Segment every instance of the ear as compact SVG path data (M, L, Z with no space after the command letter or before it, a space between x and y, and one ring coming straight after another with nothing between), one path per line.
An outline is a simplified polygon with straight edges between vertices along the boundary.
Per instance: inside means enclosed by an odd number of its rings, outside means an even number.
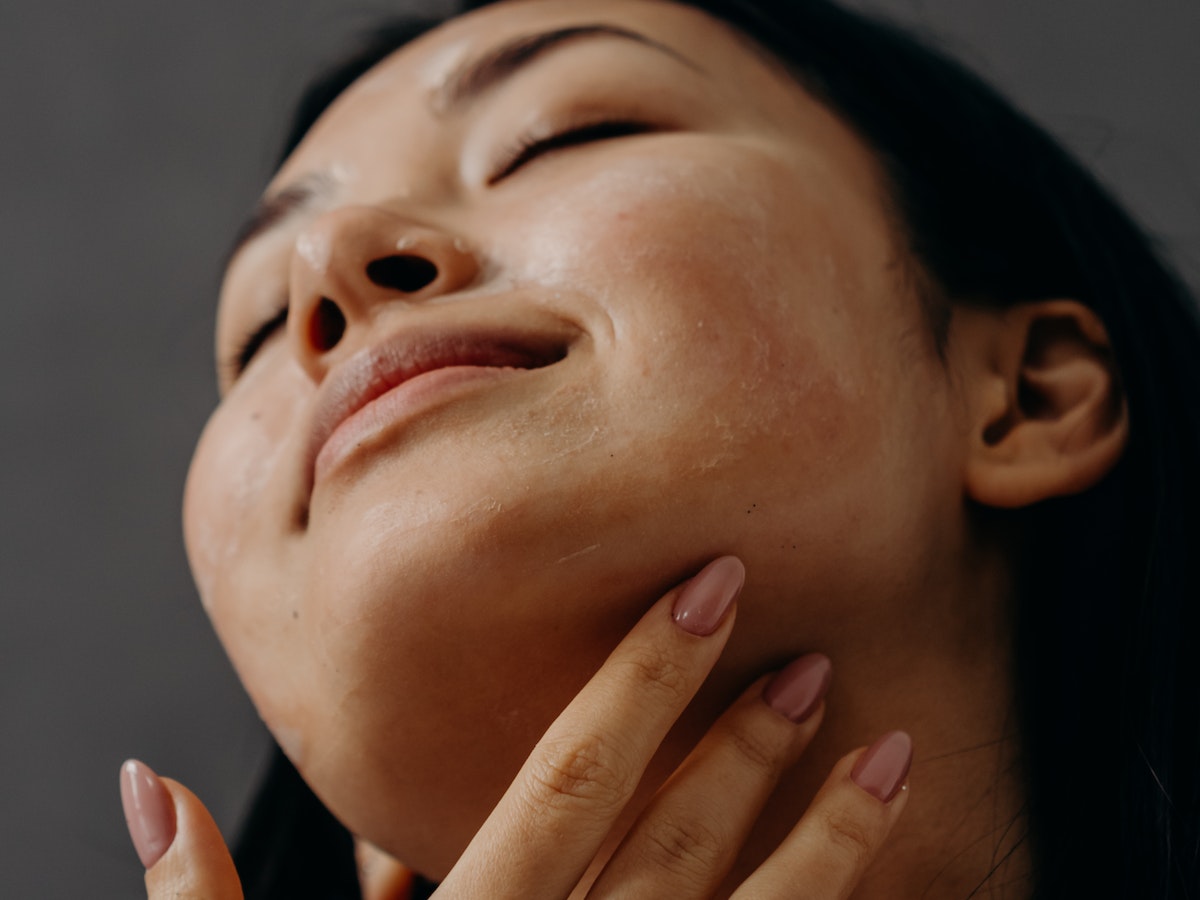
M1000 312L958 307L951 332L952 354L966 378L970 432L964 477L966 494L976 501L992 507L1019 508L1051 497L1079 493L1097 483L1119 460L1128 439L1128 414L1107 334L1099 318L1083 304L1069 300L1054 300L1020 305Z

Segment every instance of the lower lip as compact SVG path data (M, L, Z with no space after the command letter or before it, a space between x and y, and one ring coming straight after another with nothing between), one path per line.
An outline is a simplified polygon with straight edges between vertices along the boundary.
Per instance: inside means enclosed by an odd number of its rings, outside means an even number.
M371 401L338 425L327 439L315 458L313 478L315 484L350 456L382 433L483 385L509 379L532 370L506 367L454 366L434 370L417 375Z

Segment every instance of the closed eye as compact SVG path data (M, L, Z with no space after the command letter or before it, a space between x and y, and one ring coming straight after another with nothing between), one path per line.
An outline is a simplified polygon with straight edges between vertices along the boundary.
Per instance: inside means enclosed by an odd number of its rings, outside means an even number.
M628 120L603 120L556 132L546 137L536 131L521 137L500 156L501 161L487 181L489 186L496 184L539 156L564 148L599 141L642 134L655 130L653 126L646 123Z
M244 337L233 354L229 356L226 368L231 372L234 378L242 374L265 343L272 337L274 333L285 325L288 317L288 305L284 304L276 313L264 321Z

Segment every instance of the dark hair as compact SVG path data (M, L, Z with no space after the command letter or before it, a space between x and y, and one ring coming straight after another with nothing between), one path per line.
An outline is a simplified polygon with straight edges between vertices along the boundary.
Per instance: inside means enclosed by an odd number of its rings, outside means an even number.
M927 280L926 297L935 344L942 347L950 304L1001 306L1050 298L1074 298L1094 310L1107 327L1129 411L1132 432L1124 457L1099 485L1084 493L1038 504L1013 515L1023 537L1015 615L1015 674L1035 897L1200 897L1200 655L1193 647L1200 625L1200 477L1200 326L1189 290L1158 258L1149 240L1093 178L1054 141L973 74L903 31L820 0L683 0L735 27L767 50L874 149L911 254ZM436 22L413 20L382 28L364 51L317 83L302 102L287 144L288 153L329 103L364 71ZM259 812L250 818L249 836L274 826ZM238 863L251 871L259 863L243 855ZM278 896L247 890L247 898ZM467 1L466 10L492 3Z

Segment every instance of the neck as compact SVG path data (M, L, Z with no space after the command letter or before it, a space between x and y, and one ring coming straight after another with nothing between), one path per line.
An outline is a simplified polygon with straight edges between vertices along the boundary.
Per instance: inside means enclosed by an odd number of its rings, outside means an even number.
M1026 900L1031 894L1020 742L1013 705L1011 639L1007 626L1008 592L1002 560L975 560L939 599L928 592L921 603L907 606L906 618L874 629L874 637L853 645L828 648L836 670L821 729L797 766L784 777L763 811L720 896L727 896L780 845L838 760L855 747L863 747L887 731L901 728L913 736L915 754L909 777L910 794L905 812L853 896L858 900L919 896L923 900L959 900L980 895L999 900ZM723 697L691 726L682 722L686 743L693 743L727 700ZM665 760L663 778L679 762Z
M871 628L847 627L823 641L817 630L796 622L776 631L810 636L801 649L820 650L832 658L835 672L821 729L797 765L784 776L760 815L718 897L727 897L782 843L840 758L895 728L907 731L915 742L907 808L852 896L857 900L916 897L926 900L957 900L984 895L995 900L1028 900L1032 893L1020 741L1013 701L1013 668L1008 613L1011 597L1005 557L997 548L996 553L956 555L962 563L949 576L944 570L911 589L912 596L888 596ZM647 770L643 787L588 875L596 876L639 810L744 685L763 670L747 664L734 677L712 677ZM776 661L797 649L774 647Z
M930 663L910 672L905 684L887 693L888 716L881 718L867 705L853 706L854 684L845 684L830 696L823 728L797 768L779 785L730 882L736 885L785 837L795 819L795 811L804 809L836 761L853 747L865 745L889 728L902 728L913 735L915 754L909 777L910 792L905 813L853 896L862 900L872 898L920 897L924 900L960 900L981 894L1004 900L1020 900L1029 896L1028 857L1025 844L1024 791L1019 763L1020 749L1010 703L1008 667L982 665L959 667Z

